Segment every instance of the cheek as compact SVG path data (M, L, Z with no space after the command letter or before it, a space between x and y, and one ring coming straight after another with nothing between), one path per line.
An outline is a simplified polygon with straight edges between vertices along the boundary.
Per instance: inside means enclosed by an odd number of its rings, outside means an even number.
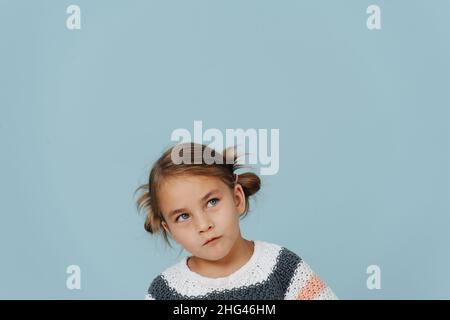
M185 234L186 230L186 228L174 222L172 222L168 224L168 226L169 230L172 237L172 238L178 242L179 240L183 238L183 234Z
M233 225L238 216L236 207L235 207L233 201L229 201L225 203L222 203L222 205L220 209L220 213L218 216L222 223L229 225Z
M190 229L190 228L175 228L175 230L173 230L172 236L175 241L185 247L190 248L191 244L192 234L196 233Z

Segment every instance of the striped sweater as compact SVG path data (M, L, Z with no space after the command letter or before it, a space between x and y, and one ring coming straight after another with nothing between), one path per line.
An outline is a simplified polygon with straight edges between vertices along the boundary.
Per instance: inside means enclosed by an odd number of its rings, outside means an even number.
M187 257L165 270L152 281L145 299L150 300L183 300L187 299L242 300L281 300L338 299L332 291L312 270L308 264L302 260L299 256L287 249L278 245L254 239L255 246L251 258L238 270L226 277L214 278L205 277L190 270L187 264Z

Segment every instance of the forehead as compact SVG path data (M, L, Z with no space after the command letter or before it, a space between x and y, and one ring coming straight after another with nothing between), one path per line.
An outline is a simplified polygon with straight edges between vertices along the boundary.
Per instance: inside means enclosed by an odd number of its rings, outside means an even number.
M185 175L182 176L169 177L164 180L158 191L158 196L162 210L166 213L170 211L185 207L193 204L197 204L199 200L209 192L217 188L221 193L226 192L229 188L223 181L216 177Z

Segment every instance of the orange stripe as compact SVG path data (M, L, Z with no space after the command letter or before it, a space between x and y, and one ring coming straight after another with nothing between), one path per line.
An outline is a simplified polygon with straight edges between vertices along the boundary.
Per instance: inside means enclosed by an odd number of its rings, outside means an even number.
M313 274L304 287L302 288L297 297L297 300L311 300L313 299L323 291L327 286L325 283L320 280L316 274Z

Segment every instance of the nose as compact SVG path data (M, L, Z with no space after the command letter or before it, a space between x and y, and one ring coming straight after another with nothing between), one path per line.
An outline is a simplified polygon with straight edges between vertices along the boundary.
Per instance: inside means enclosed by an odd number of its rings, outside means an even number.
M209 230L214 227L214 224L210 217L204 212L202 212L196 216L196 226L198 231L199 229L199 232L205 232Z

